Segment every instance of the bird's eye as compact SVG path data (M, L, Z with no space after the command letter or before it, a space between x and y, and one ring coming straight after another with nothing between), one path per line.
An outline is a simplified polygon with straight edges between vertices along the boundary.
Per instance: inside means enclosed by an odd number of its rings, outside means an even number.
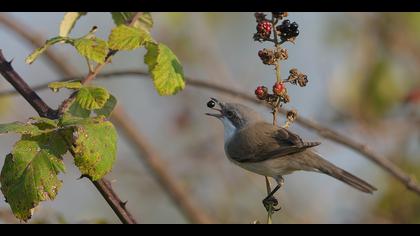
M234 114L233 113L232 111L227 111L226 115L227 115L228 118L232 118Z

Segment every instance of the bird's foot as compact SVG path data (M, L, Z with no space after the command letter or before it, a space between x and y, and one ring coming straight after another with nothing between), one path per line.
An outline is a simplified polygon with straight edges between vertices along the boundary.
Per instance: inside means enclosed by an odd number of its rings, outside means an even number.
M271 197L264 198L262 202L267 211L269 211L271 206L273 211L278 211L282 208L280 207L276 208L274 207L278 205L278 200L273 196L269 196Z

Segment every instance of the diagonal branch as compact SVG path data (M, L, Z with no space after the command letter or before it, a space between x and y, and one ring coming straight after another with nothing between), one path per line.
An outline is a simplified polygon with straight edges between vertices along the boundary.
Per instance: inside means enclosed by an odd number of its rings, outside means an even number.
M155 178L163 188L163 189L172 199L187 218L192 222L206 224L214 223L214 221L195 205L188 193L184 190L183 186L176 182L168 170L167 166L159 156L157 152L143 135L136 129L132 129L136 126L133 120L130 119L128 115L121 106L117 106L112 113L111 119L119 122L114 122L124 133L127 138L133 145L139 153L147 167L151 170Z
M12 84L15 88L32 106L39 114L40 116L45 117L51 119L56 119L57 115L56 111L51 108L33 91L13 68L10 61L9 63L3 55L1 48L0 50L0 73L6 80ZM136 222L129 212L125 209L125 203L120 200L118 196L113 190L109 182L103 179L96 181L92 181L95 186L109 204L114 211L123 223L136 223ZM31 99L35 99L35 101L31 101Z
M53 117L53 120L57 118L56 112L45 103L29 86L20 76L20 75L15 72L11 65L12 61L7 61L4 57L0 48L0 72L7 81L15 88L17 92L21 94L30 105L37 111L40 116L45 117Z
M143 142L138 140L133 142L134 147L142 154L155 153L151 156L139 155L138 157L145 160L153 174L162 187L169 195L176 205L184 214L187 219L194 223L210 223L215 222L207 214L197 207L193 207L193 200L178 183L175 178L167 173L164 173L158 170L163 170L165 165L160 160L160 158L155 151L153 152L147 151L152 149L143 136ZM26 26L19 23L9 15L6 18L4 13L0 13L0 23L3 23L12 30L35 47L43 45L44 41L41 36ZM70 65L67 61L63 59L64 57L58 54L54 50L50 49L45 52L46 57L53 67L66 76L75 76L77 70ZM124 134L134 134L135 132L132 127L126 125L127 123L133 123L128 115L122 116L117 109L113 113L113 117L115 125L121 128ZM41 86L32 87L33 90L37 91L44 88L47 88L48 83ZM141 15L138 12L130 22L134 22ZM114 50L109 53L108 57L114 55L117 51ZM19 94L14 90L7 94ZM85 77L80 77L79 80L87 79ZM136 136L141 136L140 132L137 132ZM142 143L142 145L137 144Z
M395 178L410 190L420 195L420 186L412 177L385 157L378 154L365 145L320 124L307 118L300 116L296 120L297 123L310 130L317 132L320 136L352 149L373 162L383 169L389 174ZM234 96L241 99L257 104L264 105L264 104L247 93L238 90L234 90L221 85L218 85L208 81L200 80L195 78L185 77L186 84L190 86L219 92ZM108 78L112 78L120 76L138 76L141 78L148 78L150 73L138 70L128 70L126 71L120 71L103 73L98 75L98 77ZM16 91L8 91L0 93L0 97L4 95L10 95L16 93ZM47 84L48 83L33 87L39 89L43 89L47 88ZM62 80L82 79L80 77L70 77ZM286 110L280 107L279 112L286 114Z

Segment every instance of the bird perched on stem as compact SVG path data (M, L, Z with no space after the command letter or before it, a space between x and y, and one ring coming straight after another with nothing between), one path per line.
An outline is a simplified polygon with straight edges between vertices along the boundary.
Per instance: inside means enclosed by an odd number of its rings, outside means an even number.
M325 160L319 154L312 150L312 147L319 145L319 142L304 142L299 136L284 128L275 126L265 121L257 112L250 108L241 104L233 103L225 103L213 98L206 105L219 113L205 113L207 115L215 117L222 121L224 128L224 147L227 158L235 164L247 170L265 176L275 178L277 185L262 202L267 209L269 204L277 205L277 200L273 197L274 193L280 189L284 182L283 176L300 170L317 172L326 174L335 178L365 193L371 193L377 189L363 180ZM219 108L215 108L217 104Z

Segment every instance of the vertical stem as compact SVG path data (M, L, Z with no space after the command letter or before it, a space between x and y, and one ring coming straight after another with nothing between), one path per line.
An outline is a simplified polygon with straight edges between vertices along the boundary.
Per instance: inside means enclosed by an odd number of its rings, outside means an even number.
M281 78L280 67L280 63L277 61L275 65L276 75L276 82L281 82Z
M275 17L273 15L271 19L272 28L274 39L274 43L277 51L280 51L281 49L280 43L279 43L277 34L277 30L275 26L277 22ZM273 120L273 126L277 126L276 118L277 120L277 112L280 101L278 97L272 108ZM276 82L281 82L281 77L280 64L278 60L277 60L275 65L276 77ZM270 204L268 211L267 222L267 224L272 224L272 216L274 212L274 208L273 204ZM271 191L270 183L267 176L265 176L267 192L267 196Z
M272 224L272 216L274 212L273 209L273 205L270 205L267 213L268 214L267 217L267 224ZM271 192L271 188L270 183L267 176L265 176L266 186L267 191L267 195L269 195Z
M272 28L274 39L274 43L277 51L281 50L281 47L279 41L278 42L277 30L275 26L276 22L276 18L273 16L272 15L271 24L272 24ZM280 66L280 64L277 60L275 65L276 75L276 81L279 82L281 81Z

